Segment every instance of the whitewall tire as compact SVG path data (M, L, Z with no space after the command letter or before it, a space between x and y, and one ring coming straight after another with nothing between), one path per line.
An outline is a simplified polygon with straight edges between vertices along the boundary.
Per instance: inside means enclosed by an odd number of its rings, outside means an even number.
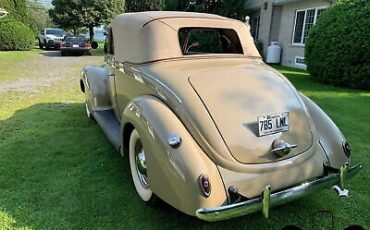
M137 192L141 199L146 202L153 203L155 196L151 190L150 191L149 185L147 181L146 166L145 151L138 132L135 128L131 133L129 143L129 157L131 173L134 185Z

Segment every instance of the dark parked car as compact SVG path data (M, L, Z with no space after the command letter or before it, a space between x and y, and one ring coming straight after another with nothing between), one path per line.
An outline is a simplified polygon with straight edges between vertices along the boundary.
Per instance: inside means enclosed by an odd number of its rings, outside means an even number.
M68 54L74 53L75 54L84 54L91 55L91 44L89 40L83 35L66 35L64 38L60 48L61 48L61 55L64 56Z

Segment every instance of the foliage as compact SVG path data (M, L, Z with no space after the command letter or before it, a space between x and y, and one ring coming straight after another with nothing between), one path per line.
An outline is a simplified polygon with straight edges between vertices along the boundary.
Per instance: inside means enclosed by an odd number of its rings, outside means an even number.
M244 8L245 0L165 0L165 5L164 9L172 11L176 10L177 11L186 11L199 12L216 14L221 15L232 18L240 19L240 20L244 19L245 13Z
M27 26L20 22L13 19L8 19L0 21L0 50L29 50L33 47L34 41L34 35L32 30Z
M164 0L126 0L125 3L125 12L138 12L145 11L162 10L164 5Z
M331 85L343 86L355 88L370 89L370 32L369 28L370 22L370 2L367 0L342 0L331 8L321 16L317 23L312 29L307 40L305 48L306 61L308 70L311 74L313 79Z
M40 30L45 27L49 26L50 24L49 16L45 7L40 3L36 1L16 0L0 0L0 8L6 9L9 13L6 18L12 18L21 22L31 27L31 28L35 34Z
M152 1L148 0L126 0L125 5L125 12L135 12L155 10L181 11L187 11L209 13L221 15L228 17L239 19L244 19L245 14L244 9L245 0L156 0Z
M87 27L90 32L90 37L93 41L93 27L98 26L102 24L109 24L111 20L115 15L123 12L124 4L123 0L76 0L72 1L68 0L53 0L51 4L55 7L49 11L50 16L53 22L58 25L65 29L70 29L76 31L81 27Z
M9 14L7 16L26 24L27 24L27 11L26 0L0 0L0 8L3 8L7 10Z
M35 34L39 32L42 29L47 27L51 27L53 26L50 19L48 12L44 5L38 2L34 1L27 3L27 23L35 33Z

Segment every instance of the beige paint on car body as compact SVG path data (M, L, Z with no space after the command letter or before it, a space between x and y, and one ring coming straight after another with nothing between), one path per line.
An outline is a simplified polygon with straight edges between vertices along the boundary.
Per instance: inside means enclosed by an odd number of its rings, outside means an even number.
M120 131L119 141L115 144L122 154L127 152L129 135L134 128L138 131L145 153L147 179L151 191L166 202L183 212L207 220L214 220L206 215L198 215L202 210L211 213L213 208L227 208L226 216L233 217L244 213L231 213L233 202L229 189L234 186L243 200L257 198L268 184L273 192L286 191L304 182L308 182L326 175L326 168L330 167L336 169L350 161L341 147L345 140L336 126L325 113L309 99L301 95L287 79L275 70L263 63L253 43L248 26L241 22L214 15L194 13L174 12L143 12L139 13L122 14L112 21L112 34L114 38L114 53L106 55L106 65L101 67L86 66L81 75L81 87L86 96L87 106L95 118L99 118L101 112L112 112ZM239 37L243 54L204 54L184 55L180 47L178 35L180 29L185 27L194 28L225 28L234 30ZM289 113L289 129L285 131L259 137L257 119L260 115L269 115L279 113ZM274 140L280 140L298 146L282 157L272 152ZM205 196L200 189L199 178L203 174L208 176L211 186L210 196ZM181 137L181 145L175 148L169 145L168 138L172 133ZM108 134L112 128L96 119L113 142L115 138Z

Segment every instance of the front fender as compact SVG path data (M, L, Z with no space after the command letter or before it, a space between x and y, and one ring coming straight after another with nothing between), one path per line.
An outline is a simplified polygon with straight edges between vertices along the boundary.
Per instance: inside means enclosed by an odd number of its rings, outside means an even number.
M317 105L310 99L302 94L301 93L301 97L307 108L316 128L320 143L324 150L329 162L329 166L338 169L345 163L350 163L349 160L345 154L342 145L345 140L345 138L339 129L326 113Z
M141 96L132 100L125 109L122 116L122 129L124 134L126 128L133 125L138 131L140 135L145 149L146 149L148 180L151 190L159 197L176 208L190 215L195 215L196 210L201 207L217 207L227 202L227 198L224 186L217 167L201 149L187 130L173 112L160 100L152 96ZM205 174L209 177L211 184L211 195L207 198L202 195L199 185L198 179L201 174ZM178 148L171 148L168 143L168 137L172 134L180 135L182 142Z
M83 68L81 74L80 85L81 89L86 95L86 101L91 111L102 110L106 110L111 108L110 94L109 87L109 73L107 69L103 67L93 66L87 66Z

